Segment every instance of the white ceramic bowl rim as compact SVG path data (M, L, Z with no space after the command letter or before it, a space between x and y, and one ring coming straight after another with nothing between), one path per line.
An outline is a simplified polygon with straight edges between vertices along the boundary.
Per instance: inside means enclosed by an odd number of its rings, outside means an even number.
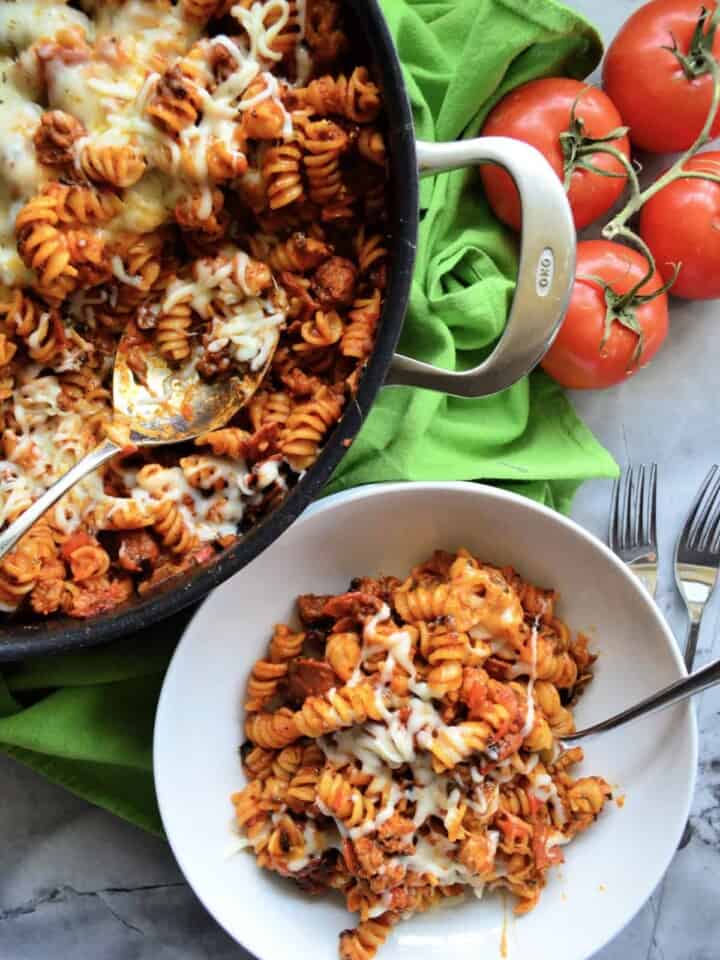
M602 554L606 563L616 570L640 599L664 638L679 675L686 674L685 666L673 636L657 607L636 578L606 545L570 519L537 502L499 488L472 482L427 481L408 483L385 483L363 486L329 496L308 508L290 529L271 546L268 550L282 550L284 540L292 534L296 535L308 521L319 514L341 510L350 503L386 496L390 493L415 491L460 492L470 493L491 502L512 501L532 513L540 513L571 532ZM193 617L170 662L159 700L155 725L154 760L157 799L170 846L186 878L193 885L193 864L170 827L172 799L170 785L166 786L163 750L167 726L171 721L170 693L181 664L185 641L192 633L193 625L202 620L207 605L212 603L213 593ZM206 908L228 932L248 950L264 960L276 960L263 952L267 944L262 933L263 923L249 926L240 933L223 915L219 916L205 889L194 887L195 892ZM638 888L636 901L629 904L621 922L608 931L604 941L595 945L595 950L600 949L621 930L650 895L669 865L675 851L675 845L669 845L661 874L651 879L643 890ZM685 744L689 752L689 769L697 770L698 734L694 711L689 710ZM688 778L681 808L676 814L677 823L684 823L690 812L695 780L695 772ZM259 562L259 558L234 576L240 579ZM416 947L415 955L422 955ZM227 589L227 583L218 590Z

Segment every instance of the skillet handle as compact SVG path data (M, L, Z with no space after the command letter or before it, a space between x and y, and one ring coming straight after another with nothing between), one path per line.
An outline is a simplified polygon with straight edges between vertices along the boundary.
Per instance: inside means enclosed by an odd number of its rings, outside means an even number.
M543 156L532 146L510 138L486 137L448 143L417 142L417 152L420 176L432 175L465 166L483 163L496 163L504 167L515 181L522 203L522 232L519 269L515 293L506 329L490 356L477 367L461 372L452 372L398 353L394 356L385 385L419 387L467 398L487 396L506 389L528 373L540 361L551 345L567 307L574 278L576 236L572 216L563 185Z

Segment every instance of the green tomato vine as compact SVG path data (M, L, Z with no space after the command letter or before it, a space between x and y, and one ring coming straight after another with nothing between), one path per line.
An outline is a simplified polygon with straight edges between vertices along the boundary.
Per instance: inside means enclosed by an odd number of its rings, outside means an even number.
M681 266L676 263L673 276L658 289L648 294L641 294L640 290L655 275L656 265L652 253L646 243L628 224L648 200L673 182L683 179L704 179L720 183L720 176L707 171L684 170L685 166L711 138L711 131L720 107L720 67L713 53L713 44L720 21L720 5L712 14L703 6L686 54L681 51L673 36L672 45L665 48L677 58L689 82L708 73L712 79L712 95L710 107L701 131L693 144L672 165L668 170L643 190L640 185L635 165L612 143L629 132L627 127L620 127L600 139L586 137L582 120L576 116L577 99L573 106L569 130L560 137L565 164L565 185L568 190L573 170L580 167L605 176L620 176L624 175L599 169L591 161L592 154L603 153L613 156L623 167L628 179L630 195L624 206L602 229L602 236L609 241L620 240L632 245L645 257L648 267L646 274L625 294L616 294L603 279L593 276L583 277L601 285L604 292L606 311L601 351L607 342L614 322L633 332L638 339L628 368L635 366L641 358L645 343L644 333L637 317L637 308L671 289Z

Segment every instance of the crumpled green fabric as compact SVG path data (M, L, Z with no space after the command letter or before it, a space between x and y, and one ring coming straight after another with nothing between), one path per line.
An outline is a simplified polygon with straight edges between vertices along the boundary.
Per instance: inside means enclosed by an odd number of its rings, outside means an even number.
M148 631L107 648L39 658L5 668L0 676L0 749L64 787L151 832L162 835L162 827L155 799L152 771L152 732L156 706L165 671L186 616L171 621L174 628L164 630L162 640Z
M590 476L613 476L616 466L575 414L563 391L539 370L498 396L467 401L406 387L382 391L363 427L327 487L328 493L379 480L484 480L500 482L565 511L578 484ZM587 23L566 8L546 0L384 0L384 9L399 50L420 139L442 141L477 135L489 110L508 90L537 76L561 74L582 78L593 69L602 54L599 37ZM410 305L400 344L400 351L449 369L464 369L480 362L504 330L517 272L516 238L495 221L480 188L476 169L454 171L421 183L422 218Z
M151 831L162 833L152 785L152 724L162 677L184 618L176 618L145 634L93 651L37 659L6 668L0 676L0 749L82 796ZM562 391L541 373L535 373L501 395L471 402L405 388L382 391L365 425L329 484L328 493L358 484L385 480L482 479L497 482L565 510L577 485L586 477L614 475L616 465L576 416ZM399 49L420 138L444 141L477 134L489 107L513 86L539 76L557 74L585 77L601 58L601 42L595 30L582 18L550 0L383 0L383 7ZM400 345L405 353L455 370L477 363L504 329L517 265L514 238L494 220L483 197L476 170L446 174L421 184L422 219L410 307Z

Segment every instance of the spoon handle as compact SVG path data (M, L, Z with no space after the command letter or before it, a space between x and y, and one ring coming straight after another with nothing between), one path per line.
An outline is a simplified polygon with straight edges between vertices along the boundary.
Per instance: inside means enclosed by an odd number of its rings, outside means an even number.
M37 500L3 531L0 534L0 561L9 552L40 517L80 480L118 453L123 449L107 438L87 454L60 478Z
M717 659L686 677L681 678L635 705L603 721L582 730L561 737L562 742L570 742L609 731L639 717L659 711L691 697L720 682L720 659Z

